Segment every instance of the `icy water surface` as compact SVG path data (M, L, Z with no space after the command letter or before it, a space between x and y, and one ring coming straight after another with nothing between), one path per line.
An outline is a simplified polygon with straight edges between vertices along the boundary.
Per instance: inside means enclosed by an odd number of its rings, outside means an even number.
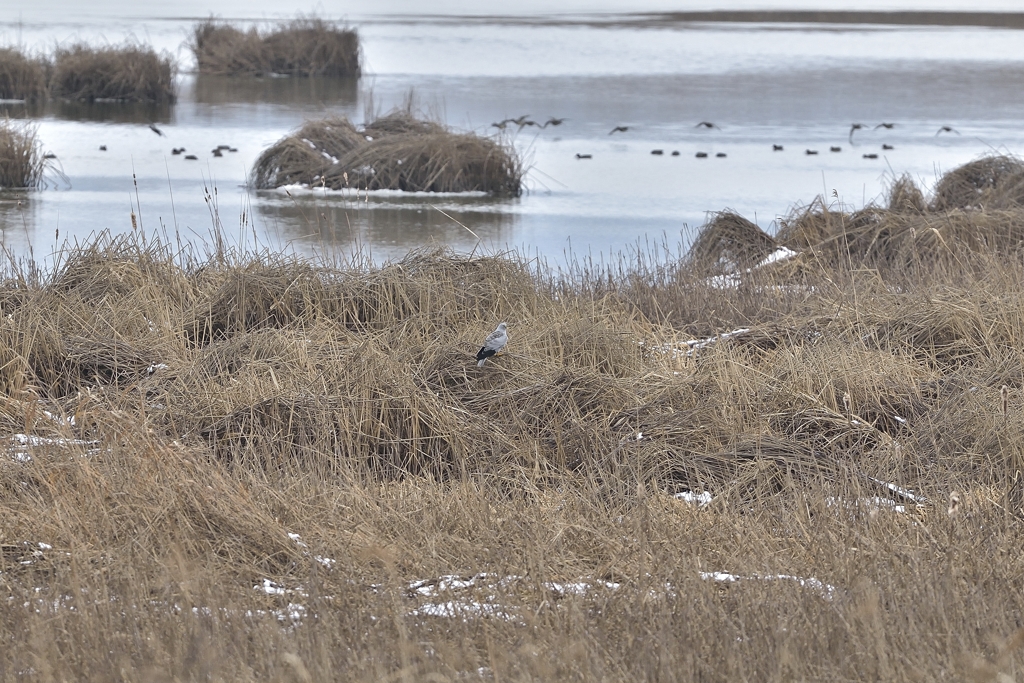
M348 19L362 34L367 74L359 81L311 79L237 79L196 77L184 41L193 22L212 13L227 19L256 20L279 18L278 7L258 2L201 3L188 0L158 9L58 0L57 7L0 9L0 40L37 49L75 40L119 42L130 35L176 54L183 67L178 104L162 107L110 104L0 105L5 114L37 120L40 138L59 163L45 192L0 194L0 225L5 245L16 255L48 253L58 239L81 238L99 230L130 231L133 210L145 228L202 240L218 217L228 237L300 250L368 248L376 258L396 257L415 247L444 242L458 249L517 247L558 260L566 250L609 254L646 239L687 240L710 212L732 207L767 228L794 205L822 195L857 208L878 197L893 174L909 173L927 185L941 172L988 152L1024 149L1024 36L1020 30L972 26L636 21L635 12L673 12L679 6L657 0L644 4L573 1L553 15L544 3L518 4L515 11L449 0L421 15L421 4L394 0L375 6L373 15L337 4L319 13ZM540 131L528 127L511 138L530 165L525 196L511 201L481 197L361 196L303 192L250 192L245 179L260 151L309 118L340 114L361 122L369 105L383 112L413 95L422 109L456 127L492 135L494 121L527 113L533 118L566 117L565 124ZM856 9L965 9L948 2L857 3ZM687 3L693 9L772 9L772 3ZM969 9L1013 11L1015 3L994 1ZM209 150L224 143L239 150L214 159ZM190 163L170 151L181 146L201 158ZM814 2L788 2L786 8L815 8ZM694 127L700 121L714 122L715 128ZM935 133L946 124L958 133ZM854 121L865 127L849 137Z

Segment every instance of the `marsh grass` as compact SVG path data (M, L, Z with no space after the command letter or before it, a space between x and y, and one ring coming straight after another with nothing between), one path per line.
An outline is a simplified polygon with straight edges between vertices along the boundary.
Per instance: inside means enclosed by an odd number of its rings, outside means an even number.
M5 118L0 121L0 189L28 189L37 188L42 185L46 166L35 125Z
M688 259L644 251L611 265L579 260L557 273L513 253L471 257L429 250L383 266L352 260L318 261L261 251L196 254L138 236L108 237L60 252L52 272L10 263L0 285L0 424L11 437L0 461L0 576L12 599L0 603L3 671L33 671L37 680L683 680L1002 680L1019 678L1022 599L1016 549L1024 540L1024 353L1024 261L1004 236L1024 215L871 209L878 225L938 234L937 243L886 241L898 258L865 247L861 214L822 203L798 216L823 222L822 238L788 261L752 268L728 287ZM510 322L507 352L480 370L473 355L497 319ZM671 494L707 490L715 499L702 509ZM764 240L745 229L731 232L760 245ZM725 254L748 248L715 240ZM450 587L453 573L469 587Z
M168 103L176 101L175 78L176 65L171 55L159 55L150 47L132 43L122 45L98 47L81 44L57 48L53 58L53 70L50 82L50 92L53 97L74 101L110 100L136 102Z
M359 37L356 31L318 18L300 18L287 23L282 23L262 32L254 26L246 32L234 26L209 20L195 26L190 46L195 56L200 74L266 76L271 75L357 77L361 74Z
M35 101L45 99L47 95L47 62L43 59L30 57L20 50L9 47L0 49L0 99L21 100Z
M310 122L264 151L257 160L252 173L253 184L262 190L294 184L338 190L396 190L414 192L482 192L501 197L515 197L521 195L524 170L522 159L510 144L474 134L454 132L439 123L420 119L405 110L397 110L372 121L360 129L343 117Z

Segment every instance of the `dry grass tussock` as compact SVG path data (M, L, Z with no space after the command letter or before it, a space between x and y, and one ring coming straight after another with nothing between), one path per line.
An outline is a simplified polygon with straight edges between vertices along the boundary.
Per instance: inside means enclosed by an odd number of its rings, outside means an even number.
M1024 542L1024 259L998 237L966 242L941 231L936 220L970 221L976 237L1024 222L1024 213L926 212L946 246L893 244L899 259L853 248L833 262L832 233L786 262L752 266L735 286L686 260L637 255L611 268L582 263L556 275L513 254L467 258L444 252L419 253L387 266L317 262L267 253L192 255L135 237L105 238L61 253L53 272L11 264L0 282L0 421L5 435L0 458L0 579L11 598L0 602L0 669L44 680L770 680L1020 680L1021 566L1013 550ZM477 369L473 354L497 320L510 322L507 353ZM712 494L704 508L672 496L684 491ZM858 223L837 208L827 226ZM910 220L877 208L879 222Z
M47 94L47 65L44 59L31 58L16 48L0 48L0 99L23 100L37 100L44 99Z
M0 121L0 189L38 188L42 184L46 165L38 138L36 128L32 123L18 122L5 118Z
M321 19L300 18L274 27L268 31L260 32L255 26L245 31L230 25L217 23L211 20L195 25L190 46L196 58L199 72L203 74L259 76L277 74L309 76L357 77L361 74L359 37L356 31Z
M53 70L50 82L50 92L53 97L78 101L110 100L161 103L174 102L176 98L174 75L177 67L171 55L159 55L151 47L129 43L121 46L94 47L82 44L58 48L53 56Z
M485 192L495 196L516 197L522 192L523 162L511 145L470 133L456 133L438 123L417 119L407 111L396 110L367 124L360 130L344 117L309 122L296 132L280 140L261 154L253 170L253 183L257 188L266 189L295 184L331 189L390 190L436 192Z

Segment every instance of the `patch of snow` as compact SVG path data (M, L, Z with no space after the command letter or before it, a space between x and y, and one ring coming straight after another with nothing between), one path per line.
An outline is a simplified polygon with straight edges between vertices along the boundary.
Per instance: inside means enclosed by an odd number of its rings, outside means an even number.
M870 512L874 510L887 510L896 513L903 513L907 510L904 505L900 505L891 499L875 496L876 497L861 498L854 500L847 500L830 497L826 499L826 506L850 510L855 510L862 509Z
M674 494L674 498L702 508L705 507L711 503L713 499L712 494L706 491L704 491L698 494L691 491L685 491Z
M806 587L816 591L826 600L831 601L836 595L838 591L834 586L825 583L816 578L806 578L783 574L773 575L762 575L758 574L744 575L739 575L726 572L700 572L701 579L732 583L742 581L792 581L797 583L802 587Z
M487 193L482 191L450 192L407 191L387 189L369 190L350 188L334 190L316 186L312 187L307 185L292 184L278 187L270 191L288 194L310 194L315 193L319 195L326 193L330 195L351 196L357 194L361 197L365 195L384 198L389 197L486 197Z
M759 262L753 267L754 269L774 263L782 262L790 259L798 255L798 253L783 246L778 248Z

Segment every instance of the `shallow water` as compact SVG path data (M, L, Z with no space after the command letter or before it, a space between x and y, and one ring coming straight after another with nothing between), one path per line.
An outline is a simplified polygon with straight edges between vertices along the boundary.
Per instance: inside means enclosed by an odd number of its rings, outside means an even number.
M45 192L0 192L0 226L5 244L15 255L44 254L65 238L81 239L98 230L130 231L133 210L145 231L161 230L201 241L218 218L227 237L303 251L362 248L378 258L396 257L425 244L445 243L460 249L517 247L559 260L565 250L609 254L647 239L687 240L709 212L731 207L768 228L794 205L821 196L856 208L879 197L893 174L909 173L928 186L939 173L992 150L1018 152L1024 142L1024 110L1018 98L1024 84L1024 34L1016 30L962 27L685 23L637 27L613 13L639 9L624 2L576 2L559 8L580 15L551 19L541 6L519 5L518 19L459 17L482 12L468 3L443 1L430 17L410 16L420 5L392 0L368 15L347 14L362 36L368 74L361 80L208 78L182 73L179 103L165 107L101 104L0 105L11 116L35 119L46 150L56 153L58 165ZM369 106L384 112L411 94L420 108L458 127L492 134L491 122L510 116L568 117L563 126L517 132L512 139L531 164L526 195L513 201L482 197L360 196L313 192L249 192L244 181L260 151L309 118L340 113L360 122ZM0 10L0 39L37 49L73 39L118 42L130 34L176 54L187 72L192 56L181 47L195 18L209 15L207 4L177 3L174 16L134 7L141 16L125 16L120 3L79 4L61 0L45 12ZM228 18L273 18L277 9L258 3L219 3L215 13ZM903 2L901 8L959 8L953 3ZM721 3L686 8L771 7L770 3ZM201 157L192 163L169 152L183 146ZM208 151L222 143L239 150L216 159ZM639 10L668 11L670 3L653 0ZM990 2L971 9L1015 9L1009 2ZM941 125L953 125L960 134L935 134ZM869 124L866 129L849 136L851 122ZM717 123L716 129L694 128L703 119ZM881 121L897 123L893 130L873 129ZM617 125L629 125L629 132L608 134ZM814 7L813 3L787 2L786 7Z

